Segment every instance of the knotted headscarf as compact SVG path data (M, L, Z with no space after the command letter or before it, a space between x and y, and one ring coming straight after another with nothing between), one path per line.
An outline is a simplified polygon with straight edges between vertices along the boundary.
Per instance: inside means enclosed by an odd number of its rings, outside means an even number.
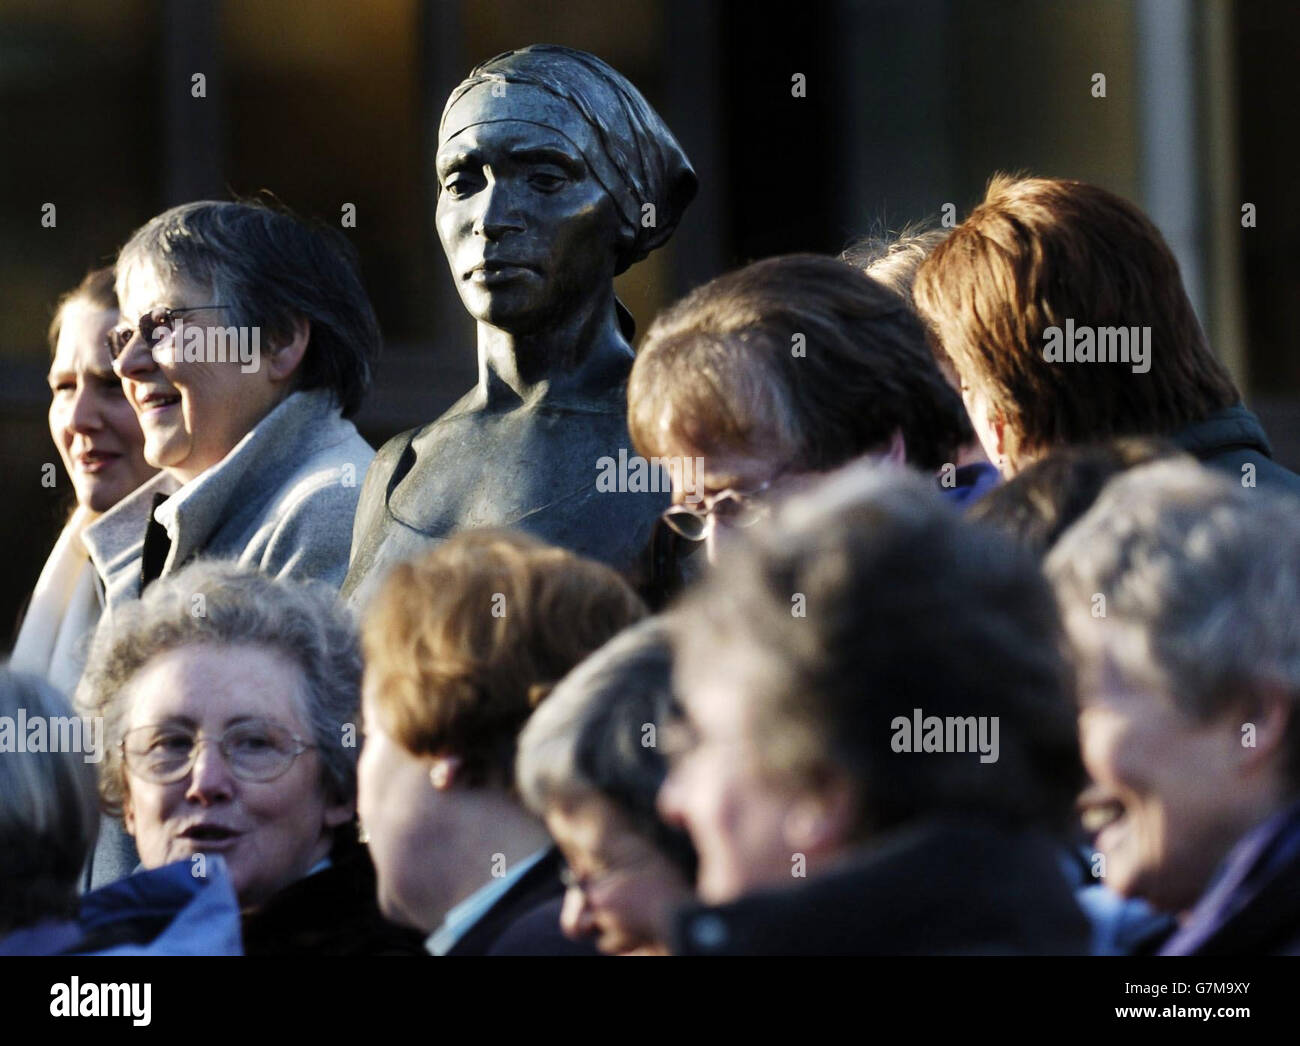
M680 145L655 111L629 81L603 61L588 53L554 45L536 45L503 53L477 66L451 94L442 114L439 133L440 145L481 120L482 106L466 105L457 113L458 104L472 92L492 90L492 84L509 83L511 96L526 90L537 122L563 135L579 149L594 177L614 201L627 230L632 233L630 245L619 252L615 272L620 273L668 240L697 189L697 177ZM653 204L653 222L645 220L646 203ZM573 114L580 117L576 135ZM503 112L501 120L514 119Z

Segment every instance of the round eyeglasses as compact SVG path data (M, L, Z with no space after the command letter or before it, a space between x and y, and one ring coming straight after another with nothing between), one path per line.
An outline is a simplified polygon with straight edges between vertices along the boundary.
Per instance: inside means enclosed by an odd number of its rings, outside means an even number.
M119 745L128 770L140 777L158 784L169 784L180 780L191 772L201 744L212 742L217 744L232 773L239 779L252 782L268 782L283 775L302 752L315 747L279 725L267 721L253 720L231 726L218 738L207 737L184 726L159 725L143 726L127 731Z

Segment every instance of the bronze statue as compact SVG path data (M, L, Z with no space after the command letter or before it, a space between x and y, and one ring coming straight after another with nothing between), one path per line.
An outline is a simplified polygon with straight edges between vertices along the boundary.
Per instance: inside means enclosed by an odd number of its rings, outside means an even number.
M599 490L600 460L633 453L627 431L625 385L633 360L630 317L615 296L612 279L668 239L696 190L696 177L684 153L663 122L629 81L591 54L556 46L538 45L502 54L478 66L452 93L442 115L438 143L436 224L461 300L478 324L479 383L438 420L389 440L367 472L355 522L351 567L342 594L362 604L386 568L463 527L512 526L626 571L633 571L670 496L661 492Z

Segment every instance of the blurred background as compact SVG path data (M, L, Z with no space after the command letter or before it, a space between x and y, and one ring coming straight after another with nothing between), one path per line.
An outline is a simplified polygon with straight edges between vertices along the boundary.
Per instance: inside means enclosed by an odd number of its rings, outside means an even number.
M47 429L48 326L56 300L148 218L177 202L269 190L299 212L338 224L345 203L356 205L353 239L387 340L378 380L358 423L372 444L435 416L475 381L475 332L455 293L433 226L431 158L445 96L476 62L530 42L562 43L599 54L636 83L678 136L700 175L701 191L670 244L618 280L642 331L658 308L713 275L762 256L797 250L838 252L857 238L939 215L948 202L963 219L995 169L1095 181L1141 204L1159 224L1176 252L1203 324L1290 468L1300 467L1300 338L1292 314L1300 301L1299 92L1300 5L1288 0L818 0L776 5L720 0L0 0L0 548L0 644L7 650L22 606L72 504L70 482L42 487L41 466L58 460ZM1242 204L1255 204L1256 227L1242 228ZM45 203L56 204L56 227L41 226ZM193 74L205 75L206 97L192 96ZM794 74L805 77L805 97L791 93Z

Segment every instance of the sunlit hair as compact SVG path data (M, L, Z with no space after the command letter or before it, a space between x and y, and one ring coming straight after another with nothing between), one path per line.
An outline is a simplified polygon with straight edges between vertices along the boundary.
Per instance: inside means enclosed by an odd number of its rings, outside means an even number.
M893 290L910 303L915 275L924 259L949 235L950 230L945 228L929 228L924 225L908 225L895 236L870 236L857 241L841 254L843 260Z
M86 860L94 848L99 822L95 768L81 751L11 751L0 755L0 934L47 919L73 916L77 903L77 885ZM72 716L74 712L66 699L43 679L0 668L0 715L12 723L24 709L28 722Z
M1156 689L1191 719L1203 721L1218 717L1236 701L1248 701L1259 686L1280 687L1290 698L1287 768L1292 788L1300 788L1300 574L1300 499L1244 486L1195 462L1175 460L1139 467L1110 482L1089 512L1061 538L1044 565L1055 587L1065 625L1081 651L1091 656L1102 642L1106 653L1124 675ZM1104 616L1098 615L1098 596L1104 597Z
M656 812L656 798L668 771L657 737L673 714L671 630L662 619L652 618L621 633L570 672L529 720L520 739L515 778L523 801L541 817L553 806L578 803L593 796L609 801L631 830L641 835L677 864L689 880L695 877L695 854L686 833L665 825Z
M66 309L73 304L85 304L93 308L117 313L119 307L114 285L115 275L112 267L103 267L89 272L77 286L60 297L48 330L48 341L52 357L56 351Z
M1225 368L1214 358L1183 286L1177 262L1155 225L1135 205L1101 188L1077 181L996 175L991 179L983 202L925 259L916 275L913 294L918 309L966 384L985 393L1026 450L1040 452L1058 444L1087 442L1123 435L1170 435L1241 399ZM1089 327L1151 327L1149 371L1136 374L1129 363L1052 363L1044 359L1045 331L1052 326L1064 329L1067 319Z
M533 709L572 668L624 628L645 616L645 608L630 586L611 568L519 533L491 530L462 531L417 559L393 567L367 610L362 624L368 689L385 732L409 751L418 755L453 754L462 758L465 783L513 788L516 738Z
M338 604L335 591L323 582L279 580L231 562L200 561L151 584L140 599L115 610L110 623L97 631L87 667L77 691L77 704L105 720L105 759L101 765L100 790L105 808L119 814L126 791L125 770L118 745L130 720L134 678L158 656L187 646L262 646L296 667L300 673L299 706L321 760L323 785L334 800L349 801L356 795L356 745L346 745L344 726L359 721L361 666L359 641L350 617Z
M262 201L197 201L169 209L136 230L121 250L116 265L119 288L134 270L142 269L172 280L180 279L206 287L227 310L219 313L221 326L260 327L263 341L275 347L292 338L296 320L310 321L309 342L297 376L297 389L324 388L331 390L345 418L355 413L369 388L382 342L378 322L360 278L356 249L337 229L305 222L281 205Z
M628 383L629 429L638 451L645 456L672 456L686 449L701 454L765 452L782 456L784 464L802 471L826 471L869 452L883 450L896 430L902 433L910 465L932 471L951 459L968 431L961 401L937 369L918 318L896 294L838 259L808 254L784 256L757 262L705 284L657 316L642 342Z

